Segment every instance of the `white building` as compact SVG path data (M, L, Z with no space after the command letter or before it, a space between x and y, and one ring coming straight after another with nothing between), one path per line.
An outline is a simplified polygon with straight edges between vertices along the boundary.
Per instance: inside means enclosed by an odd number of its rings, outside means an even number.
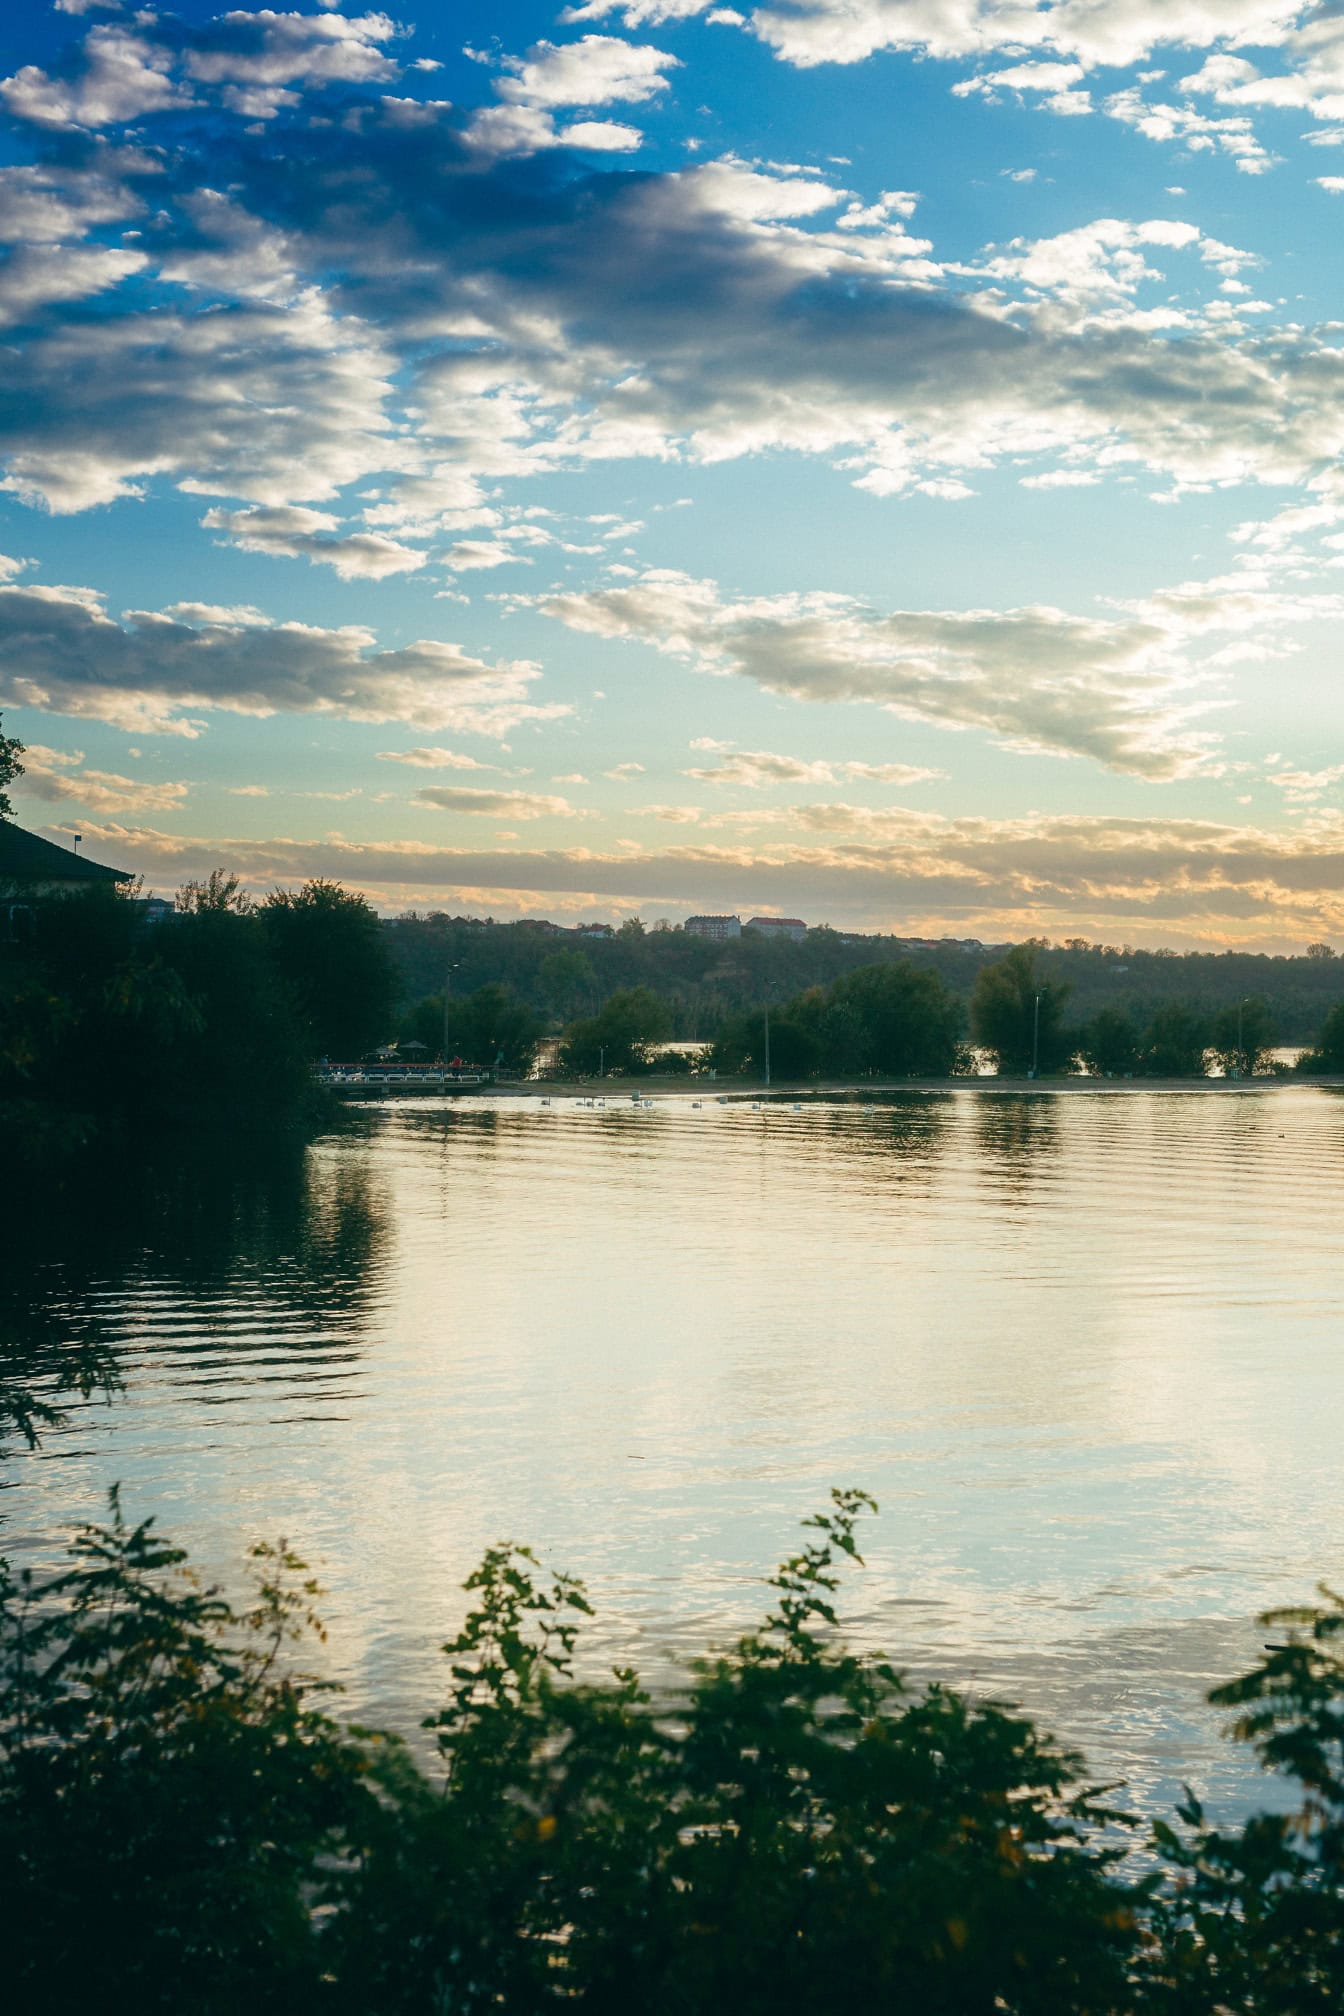
M703 915L688 918L683 927L685 934L716 940L727 940L740 938L742 930L741 919L736 915Z
M757 916L749 919L746 928L756 931L768 938L786 937L796 942L805 938L807 927L804 921L796 918L769 916Z

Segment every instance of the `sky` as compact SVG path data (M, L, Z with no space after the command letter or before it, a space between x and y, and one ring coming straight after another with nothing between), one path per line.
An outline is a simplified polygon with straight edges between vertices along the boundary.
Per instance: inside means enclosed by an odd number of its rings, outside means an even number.
M847 929L1281 951L1344 937L1344 245L1344 3L1326 0L786 0L738 8L697 0L433 0L400 17L343 6L162 12L100 0L8 0L0 38L0 707L28 749L18 819L167 891L222 864L258 891L320 873L365 891L380 909L579 919L778 912Z

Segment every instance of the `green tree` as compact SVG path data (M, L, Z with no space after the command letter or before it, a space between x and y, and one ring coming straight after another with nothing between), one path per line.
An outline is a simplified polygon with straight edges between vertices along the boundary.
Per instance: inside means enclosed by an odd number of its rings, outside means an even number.
M12 818L12 804L3 787L25 773L21 759L25 745L17 738L4 736L0 731L0 819Z
M70 2016L98 2004L109 2009L277 2012L322 2006L321 1965L311 1909L322 1860L362 1833L361 1809L371 1802L366 1747L319 1712L320 1684L276 1663L291 1641L310 1627L313 1586L285 1545L255 1549L256 1595L241 1613L187 1572L182 1552L158 1539L149 1523L128 1527L114 1492L111 1525L79 1528L68 1569L52 1578L0 1582L0 1857L7 1919L25 1934L5 1968L13 2008Z
M979 970L970 1002L972 1039L995 1056L1001 1073L1021 1073L1030 1069L1035 1057L1040 1072L1052 1072L1065 1065L1072 1045L1063 1025L1064 1005L1070 990L1066 984L1046 981L1040 974L1035 943L1013 947L1003 959Z
M1139 1068L1140 1046L1139 1033L1128 1015L1117 1009L1103 1009L1085 1027L1079 1040L1078 1053L1094 1076L1119 1077L1132 1075Z
M442 993L423 997L404 1010L396 1026L396 1041L401 1047L413 1042L422 1044L432 1056L442 1052L445 1032L444 999Z
M182 915L228 914L247 915L253 910L252 900L242 891L240 876L223 868L212 869L204 882L192 880L185 882L176 893L175 910Z
M603 1068L609 1072L628 1072L649 1067L654 1046L668 1039L673 1023L667 1000L644 986L613 992L596 1016L573 1023L565 1034L560 1053L561 1068L574 1075L591 1076Z
M505 986L492 983L459 1000L449 1001L446 1036L449 1056L456 1055L478 1066L525 1074L531 1067L544 1026L541 1018Z
M1159 1820L1153 1830L1156 1846L1176 1878L1156 1892L1152 1914L1151 1997L1144 2005L1168 2016L1335 2016L1344 1979L1344 1599L1322 1584L1320 1605L1270 1611L1258 1621L1273 1637L1253 1671L1209 1694L1212 1704L1235 1712L1230 1734L1253 1748L1262 1767L1302 1792L1300 1807L1254 1815L1238 1829L1210 1826L1197 1799L1187 1793L1179 1830Z
M307 1032L311 1053L354 1059L389 1036L395 992L395 973L380 921L365 897L319 877L294 890L276 890L260 907L260 918L272 960L291 989Z
M591 961L583 951L565 949L548 955L541 964L538 978L545 999L552 1012L563 1021L571 1020L593 1002L597 988L597 977Z
M817 1022L826 1071L889 1076L947 1076L954 1067L963 1020L961 1007L932 970L901 961L864 967L837 980L829 990Z
M1332 1073L1344 1072L1344 1001L1331 1009L1321 1026L1313 1049L1300 1060L1299 1069Z
M1146 1075L1156 1077L1187 1078L1205 1076L1210 1034L1207 1018L1197 1010L1178 1002L1167 1002L1156 1008L1141 1041L1140 1055L1141 1068Z
M1267 1064L1269 1050L1277 1040L1274 1019L1266 1003L1258 997L1249 997L1240 1004L1224 1007L1215 1018L1212 1030L1212 1047L1225 1072L1250 1077Z

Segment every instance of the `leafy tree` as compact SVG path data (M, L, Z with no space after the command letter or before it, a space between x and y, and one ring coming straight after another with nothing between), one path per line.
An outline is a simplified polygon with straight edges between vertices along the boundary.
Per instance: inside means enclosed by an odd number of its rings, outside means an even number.
M630 1670L603 1688L571 1682L577 1628L589 1609L582 1588L564 1577L543 1585L527 1549L492 1548L470 1583L478 1604L449 1651L453 1684L447 1705L431 1722L447 1772L438 1799L421 1799L361 1862L331 1949L346 2008L399 2012L433 2007L537 2010L557 2000L610 2016L630 2010L741 2011L743 2016L837 2016L869 2005L958 2016L1119 2009L1135 1926L1116 1850L1084 1838L1104 1816L1078 1788L1077 1761L1042 1742L1024 1720L937 1689L915 1695L886 1661L856 1657L833 1640L838 1565L858 1559L855 1522L870 1503L861 1493L835 1493L830 1508L807 1522L807 1542L772 1577L773 1605L761 1628L698 1668L675 1713L658 1712Z
M1344 1978L1344 1599L1322 1584L1320 1605L1270 1611L1259 1620L1275 1637L1250 1673L1210 1693L1212 1704L1237 1711L1230 1734L1253 1747L1262 1766L1302 1789L1299 1809L1253 1815L1239 1830L1210 1827L1198 1800L1187 1793L1178 1829L1158 1821L1153 1838L1177 1880L1154 1896L1153 1994L1146 2005L1157 2011L1219 2016L1334 2016Z
M1139 1034L1129 1016L1117 1009L1104 1009L1087 1024L1079 1040L1079 1054L1092 1074L1106 1077L1129 1076L1138 1069L1140 1053Z
M573 1019L582 1007L593 1002L597 992L597 977L591 961L583 951L564 950L547 955L540 968L539 981L545 998L553 1013L563 1020Z
M1263 1000L1253 997L1237 1005L1223 1008L1215 1018L1212 1030L1212 1048L1225 1071L1249 1077L1266 1065L1268 1052L1277 1039L1273 1016Z
M1039 965L1040 943L1033 942L1013 947L1003 959L981 969L976 980L970 1007L972 1039L995 1056L1000 1072L1019 1073L1029 1070L1035 1056L1040 1072L1056 1071L1066 1063L1072 1046L1063 1024L1064 1005L1070 990L1066 984L1044 980Z
M1313 961L1332 960L1338 956L1334 948L1326 942L1316 941L1307 946L1306 956Z
M189 1574L182 1552L157 1538L150 1522L128 1526L114 1492L110 1526L81 1526L72 1545L72 1565L55 1577L0 1581L0 1855L7 1919L25 1932L5 1968L11 2006L63 2016L95 2006L227 2016L241 2008L280 2012L319 2005L321 1976L311 1906L322 1859L355 1833L368 1792L366 1747L319 1712L320 1684L276 1664L288 1643L311 1627L312 1584L285 1545L252 1550L258 1583L251 1606L240 1612Z
M311 1053L352 1059L388 1037L396 988L395 972L379 919L365 898L321 877L307 882L298 891L277 890L263 902L259 912L270 955L292 991L308 1033Z
M211 870L205 882L189 880L180 887L175 897L175 909L179 914L192 915L231 913L239 915L249 914L253 907L251 899L242 891L240 876L222 868Z
M449 1056L459 1055L467 1061L489 1069L498 1066L510 1072L526 1073L531 1067L537 1043L543 1031L542 1019L529 1007L515 998L507 987L489 984L462 1000L449 1001L446 1036Z
M947 1075L956 1067L962 1008L934 973L901 960L866 967L840 977L828 989L812 988L770 1014L771 1075L781 1079L802 1078L818 1073L837 1077ZM720 1031L711 1054L714 1068L728 1074L764 1075L764 1012L755 1008L731 1018Z
M1169 1002L1157 1007L1143 1036L1140 1048L1141 1069L1149 1076L1181 1078L1205 1076L1210 1034L1207 1019L1197 1011L1181 1003Z
M935 973L902 961L867 967L837 979L828 992L819 1028L827 1069L869 1075L949 1075L955 1062L962 1021L962 1009Z
M440 994L424 997L414 1003L402 1013L396 1027L396 1042L403 1047L412 1042L422 1044L429 1053L436 1055L442 1051L445 1032L444 1009L444 996Z
M1189 1794L1173 1820L1153 1823L1143 1868L1127 1855L1138 1823L1106 1808L1072 1756L1008 1708L910 1684L884 1657L852 1653L839 1634L835 1598L871 1499L838 1490L773 1576L762 1624L690 1670L674 1693L653 1699L630 1668L588 1685L574 1679L588 1597L572 1576L546 1577L526 1547L494 1545L467 1583L474 1604L448 1653L447 1699L426 1721L439 1761L424 1771L398 1740L341 1724L326 1709L324 1685L292 1663L318 1624L315 1585L285 1543L253 1549L254 1594L240 1606L195 1579L181 1551L121 1513L77 1530L66 1567L50 1576L0 1574L0 1882L9 1924L5 1987L14 2009L74 2016L96 2006L219 2016L328 2008L340 2016L573 2008L601 2016L667 2009L685 2016L846 2016L868 2007L942 2016L1335 2016L1344 1969L1344 1597L1322 1587L1319 1604L1267 1614L1270 1642L1252 1670L1209 1697L1236 1717L1231 1731L1298 1799L1219 1829Z
M3 787L25 773L21 759L25 745L17 738L4 736L0 731L0 819L12 818L12 804Z
M293 992L271 956L269 939L230 877L217 873L204 884L187 886L174 918L150 930L135 902L100 885L39 908L33 942L0 973L0 1103L19 1162L57 1175L75 1154L99 1147L122 1150L176 1137L261 1143L310 1124L319 1107L310 1080L308 1036L298 1017Z
M623 989L611 995L597 1015L574 1023L566 1032L559 1056L562 1069L575 1075L590 1076L604 1068L609 1072L623 1073L647 1068L652 1060L653 1047L667 1039L673 1022L667 1002L648 988Z
M1298 1069L1334 1073L1344 1071L1344 1002L1336 1005L1326 1017L1319 1031L1313 1049L1300 1060Z

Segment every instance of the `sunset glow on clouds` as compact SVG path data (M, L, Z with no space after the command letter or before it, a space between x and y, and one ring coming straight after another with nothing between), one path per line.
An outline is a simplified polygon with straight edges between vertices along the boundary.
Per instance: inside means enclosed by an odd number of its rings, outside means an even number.
M776 909L870 930L1093 933L1143 943L1297 943L1344 929L1344 723L1334 659L1344 599L1344 343L1340 332L1344 13L1276 0L785 0L752 9L663 0L427 9L407 20L355 7L162 12L61 0L8 24L0 89L0 704L31 752L17 816L164 886L224 860L262 886L321 868L396 906L561 915Z

